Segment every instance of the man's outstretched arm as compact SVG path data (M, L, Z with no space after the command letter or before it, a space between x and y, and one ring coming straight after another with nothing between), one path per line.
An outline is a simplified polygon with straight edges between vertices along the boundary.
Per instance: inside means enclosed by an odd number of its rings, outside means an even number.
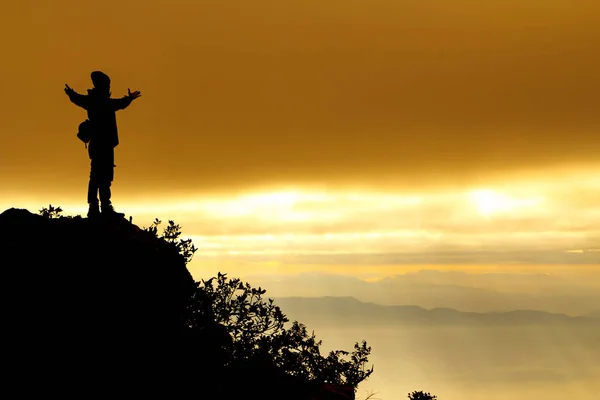
M76 92L66 84L65 85L65 92L68 96L71 102L75 103L74 104L87 110L87 96L80 94Z
M135 91L132 93L129 88L128 90L128 95L125 96L121 98L115 99L111 99L115 111L124 109L129 106L134 99L136 99L142 95L139 91Z

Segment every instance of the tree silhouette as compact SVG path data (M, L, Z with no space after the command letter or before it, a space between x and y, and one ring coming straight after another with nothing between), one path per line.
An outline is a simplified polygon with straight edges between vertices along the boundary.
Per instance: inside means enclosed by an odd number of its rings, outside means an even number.
M40 216L41 215L46 218L52 219L61 217L60 213L63 211L60 206L55 208L54 208L50 203L48 208L43 207L40 211L39 209Z
M408 396L409 400L437 400L437 396L421 391L415 391L413 392L408 394Z
M297 321L291 322L273 300L264 298L266 290L260 287L255 288L237 278L231 279L219 272L216 277L196 282L183 310L175 317L181 320L181 333L191 338L201 346L204 357L215 360L225 368L241 366L243 371L260 368L318 384L342 385L356 390L358 384L368 378L373 372L373 367L367 367L371 349L364 340L356 343L352 351L337 350L323 356L320 351L321 341L316 339L314 332L308 333L306 326ZM159 233L160 220L156 219L148 228L136 229L150 235L158 246L173 246L187 265L197 250L190 239L181 239L181 226L170 220L165 228ZM60 215L62 208L50 206L38 211L43 217L51 219L73 219ZM106 224L131 224L124 220L106 220Z
M172 220L169 220L161 235L158 234L158 227L163 222L156 218L151 225L147 228L145 230L153 234L159 239L163 239L168 243L174 245L180 254L184 257L186 264L190 262L197 249L193 244L191 239L181 239L181 226L177 224Z
M189 302L184 317L184 325L191 331L200 332L205 328L207 320L211 320L224 327L230 339L219 342L226 352L225 364L254 360L258 360L281 370L290 375L318 382L351 386L356 390L358 384L369 377L373 372L373 367L367 368L368 359L371 349L364 340L360 343L355 343L353 351L336 350L323 357L320 352L321 341L317 341L313 331L310 335L305 326L296 320L288 328L284 325L290 321L272 299L264 299L265 289L255 288L237 278L231 279L219 272L216 277L196 282L196 289ZM176 246L188 263L196 249L190 239L180 239L181 227L170 220L161 237ZM158 236L158 227L162 221L156 219L147 230Z
M226 274L217 273L219 276L197 282L197 289L188 306L186 323L189 328L199 330L206 321L207 315L211 315L216 322L224 326L232 339L228 362L232 363L247 360L262 360L290 375L320 382L341 385L349 385L355 388L372 374L373 368L366 368L371 349L365 341L355 344L352 352L342 350L332 351L326 356L321 355L320 350L321 341L317 341L313 331L310 335L304 325L295 320L288 328L284 325L290 321L272 299L263 299L266 290L259 288L253 288L250 284L242 282L239 278L229 279Z

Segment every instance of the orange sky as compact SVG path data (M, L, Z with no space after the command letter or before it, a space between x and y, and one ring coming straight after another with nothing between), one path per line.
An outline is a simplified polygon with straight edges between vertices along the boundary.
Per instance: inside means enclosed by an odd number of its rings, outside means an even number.
M211 238L213 245L238 242L214 236L279 235L283 229L314 236L289 248L315 253L322 232L366 233L421 229L429 239L443 231L442 249L479 239L491 247L555 253L599 243L599 214L600 90L600 10L593 0L491 1L292 0L283 2L261 0L165 1L26 1L4 0L0 17L0 45L3 66L0 78L0 184L1 208L22 204L60 204L84 208L89 164L84 146L74 135L85 113L70 103L63 91L64 83L83 93L90 87L90 71L100 69L111 75L113 96L125 95L128 88L142 91L142 97L118 115L121 143L116 151L115 205L135 215L177 216L191 236ZM254 193L291 190L334 196L311 202L313 210L347 210L328 224L315 214L303 222L243 212L236 221L212 206ZM383 211L378 206L385 195L420 197L419 216L392 201ZM498 190L487 206L468 197L474 190ZM417 235L411 251L426 252L428 240ZM195 203L203 212L183 211L177 203ZM351 193L366 196L360 207L345 198ZM373 247L384 253L398 245L381 242ZM525 236L519 248L517 231ZM587 262L599 261L594 252Z

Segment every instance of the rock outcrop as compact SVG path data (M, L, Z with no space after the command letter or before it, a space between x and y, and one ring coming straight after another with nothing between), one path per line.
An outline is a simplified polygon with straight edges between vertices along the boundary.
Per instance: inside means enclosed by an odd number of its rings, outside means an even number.
M0 214L0 261L4 294L10 302L4 304L11 317L7 331L19 336L35 333L48 337L103 337L107 340L113 337L157 338L177 334L180 328L180 313L195 283L186 267L184 259L173 246L123 219L48 218L33 214L26 210L12 208Z
M0 252L2 336L2 363L6 381L37 381L44 393L68 393L71 389L87 398L89 393L79 391L80 387L101 389L135 387L137 391L151 383L169 382L172 387L185 388L182 382L198 382L212 380L218 369L203 353L197 339L180 335L184 328L181 317L195 282L186 267L185 261L174 246L124 219L46 218L23 209L11 208L0 214ZM203 343L205 349L213 348L212 343ZM213 375L202 374L203 370L213 371ZM35 386L18 384L21 389Z
M4 390L11 395L52 396L87 398L103 396L160 396L177 399L187 397L230 399L250 398L302 400L354 399L352 388L318 384L283 374L272 367L262 367L250 361L225 368L219 357L218 324L209 319L201 334L190 335L183 318L189 298L196 285L176 247L124 219L91 219L76 217L49 218L21 209L12 208L0 213L0 252L2 336L2 359Z

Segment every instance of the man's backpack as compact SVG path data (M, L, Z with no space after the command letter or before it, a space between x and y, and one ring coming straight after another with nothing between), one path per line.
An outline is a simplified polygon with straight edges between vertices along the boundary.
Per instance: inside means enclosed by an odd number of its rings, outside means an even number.
M80 140L84 142L87 149L87 145L93 137L93 128L91 123L89 119L84 120L79 126L77 136Z

